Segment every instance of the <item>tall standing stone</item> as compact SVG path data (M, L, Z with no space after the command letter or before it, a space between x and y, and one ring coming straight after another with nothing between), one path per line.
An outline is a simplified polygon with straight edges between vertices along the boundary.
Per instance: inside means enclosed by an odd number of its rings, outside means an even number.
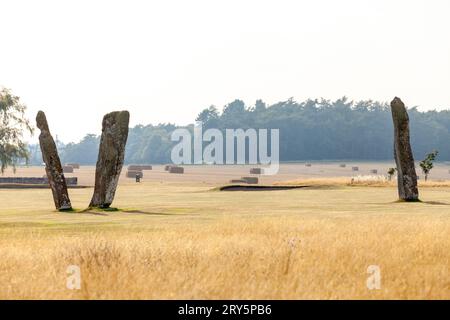
M43 160L45 164L45 168L49 183L51 188L56 209L59 210L68 210L72 209L71 203L69 197L66 182L56 145L51 135L46 117L44 112L39 111L36 118L37 126L41 132L39 136L40 148L41 148Z
M98 159L96 165L95 186L94 193L89 207L108 208L113 201L124 161L125 151L125 147L128 135L129 121L129 111L119 111L106 114L103 119L102 130Z
M407 111L403 102L396 96L391 103L391 108L394 127L394 156L396 161L398 176L398 190L400 199L406 201L419 201L419 194L417 184L417 177L413 155L410 143L409 119Z

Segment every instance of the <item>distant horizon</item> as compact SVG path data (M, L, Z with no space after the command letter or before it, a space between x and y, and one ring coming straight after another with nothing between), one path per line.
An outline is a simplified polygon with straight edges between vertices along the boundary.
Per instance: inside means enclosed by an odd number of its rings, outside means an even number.
M328 99L323 97L317 98L307 98L303 100L298 100L291 97L277 101L269 104L266 100L262 99L261 100L266 103L268 107L283 101L287 101L292 98L296 102L300 103L309 100L320 100L322 99L330 101L335 101L341 98L346 97L349 102L370 101L378 102L382 104L389 104L389 101L379 101L372 99L363 100L359 99L352 99L346 96L341 96L341 97L334 99ZM87 132L83 134L75 140L67 140L61 139L60 133L52 131L52 123L49 121L50 130L55 137L57 136L58 140L64 144L74 143L78 143L86 136L92 134L97 136L101 135L101 120L98 126L99 128L98 132ZM167 124L183 127L195 124L195 119L198 115L198 113L193 116L191 121L186 123L177 123L173 121L165 122L138 123L130 124L130 128L133 128L137 126L146 126L150 125L155 126ZM436 111L434 112L450 111L450 107L436 108L423 108L422 106L412 105L408 105L406 99L399 97L405 102L407 109L417 108L418 111L422 113L431 112ZM254 106L256 100L248 104L245 100L236 98L237 99L232 99L222 106L211 104L200 110L200 111L211 106L217 107L220 113L221 113L226 104L238 100L242 100L247 107ZM26 140L28 144L37 144L39 133L35 131L34 137L27 137ZM27 115L34 126L35 115L30 115L30 110L27 108ZM133 115L131 112L130 117L130 122L133 123ZM111 109L109 112L121 110L120 107L116 109ZM46 113L47 117L51 117L52 116ZM45 108L40 109L45 112ZM126 110L126 107L121 109Z

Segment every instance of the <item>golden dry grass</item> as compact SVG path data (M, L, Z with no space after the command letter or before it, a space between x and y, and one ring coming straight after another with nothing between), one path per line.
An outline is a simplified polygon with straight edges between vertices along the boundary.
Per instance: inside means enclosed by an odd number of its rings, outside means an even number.
M256 222L245 220L225 219L209 224L175 226L165 229L143 232L125 230L88 232L82 235L59 234L52 236L29 232L1 238L1 281L3 288L0 298L32 299L37 298L122 299L195 299L210 298L278 299L409 298L449 299L448 263L449 259L448 227L436 222L419 223L416 219L382 222L372 219L350 223L344 221L331 223L317 219L306 219L301 222L292 218L280 220L264 218ZM372 264L380 265L382 274L382 290L371 291L366 288L367 267ZM67 265L75 264L81 267L81 291L65 289Z
M446 299L450 299L450 187L420 189L423 203L396 203L396 187L346 186L339 185L282 191L228 192L210 191L211 187L190 183L145 182L141 184L124 184L119 187L115 203L123 211L113 212L57 213L53 210L50 190L0 190L0 299L176 299ZM69 265L81 266L81 290L66 289L66 270ZM381 290L368 290L366 285L368 265L381 266ZM72 189L70 193L75 207L82 210L88 202L93 189Z
M299 185L322 186L360 186L383 187L396 187L397 183L395 179L390 181L386 178L382 176L356 176L354 177L330 177L308 178L295 179L286 181L276 182L273 184L278 185ZM442 179L443 180L427 180L429 181L419 180L417 185L421 188L438 188L442 187L449 188L450 186L450 180L446 180Z

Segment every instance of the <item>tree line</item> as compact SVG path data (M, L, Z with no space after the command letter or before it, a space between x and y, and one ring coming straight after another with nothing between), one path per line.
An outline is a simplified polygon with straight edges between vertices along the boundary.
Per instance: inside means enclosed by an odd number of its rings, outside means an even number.
M280 137L280 161L322 160L393 160L393 125L389 104L370 100L366 101L351 101L344 97L334 101L319 99L300 102L290 99L269 105L258 99L254 105L248 106L241 100L232 101L220 110L214 106L204 109L195 120L202 121L204 130L209 128L226 129L279 129ZM414 106L408 109L411 131L411 141L416 159L421 159L432 150L439 150L439 160L450 160L450 110L421 112ZM126 150L125 163L170 163L172 147L177 143L171 141L171 133L179 127L173 124L161 124L157 125L138 125L130 129ZM88 133L79 143L58 144L62 162L77 162L81 164L94 164L97 160L99 136ZM38 145L30 145L31 163L36 164L42 163ZM192 132L193 124L186 127Z

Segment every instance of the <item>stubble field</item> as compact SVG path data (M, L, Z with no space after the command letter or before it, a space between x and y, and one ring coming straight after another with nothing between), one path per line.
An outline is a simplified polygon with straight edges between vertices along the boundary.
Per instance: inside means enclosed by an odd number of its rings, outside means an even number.
M54 210L50 189L0 189L0 299L294 299L450 299L450 188L445 183L425 185L421 188L422 203L398 203L395 186L351 186L335 181L347 181L346 174L330 173L340 179L328 179L310 172L328 171L315 165L311 168L283 167L279 177L262 177L264 183L320 177L322 183L312 183L310 188L279 191L237 192L221 192L213 188L231 179L247 174L247 168L186 168L186 175L170 175L159 167L145 173L143 182L139 184L122 177L114 205L119 210L109 212L83 211L90 200L92 188L68 190L77 213L59 213ZM71 290L66 287L69 265L79 266L81 271L81 290ZM369 290L366 283L370 275L366 271L371 264L378 266L381 273L380 289ZM74 175L79 176L81 184L92 185L93 168L84 167ZM43 168L20 168L16 175L43 176ZM442 176L447 173L445 168L441 168Z

